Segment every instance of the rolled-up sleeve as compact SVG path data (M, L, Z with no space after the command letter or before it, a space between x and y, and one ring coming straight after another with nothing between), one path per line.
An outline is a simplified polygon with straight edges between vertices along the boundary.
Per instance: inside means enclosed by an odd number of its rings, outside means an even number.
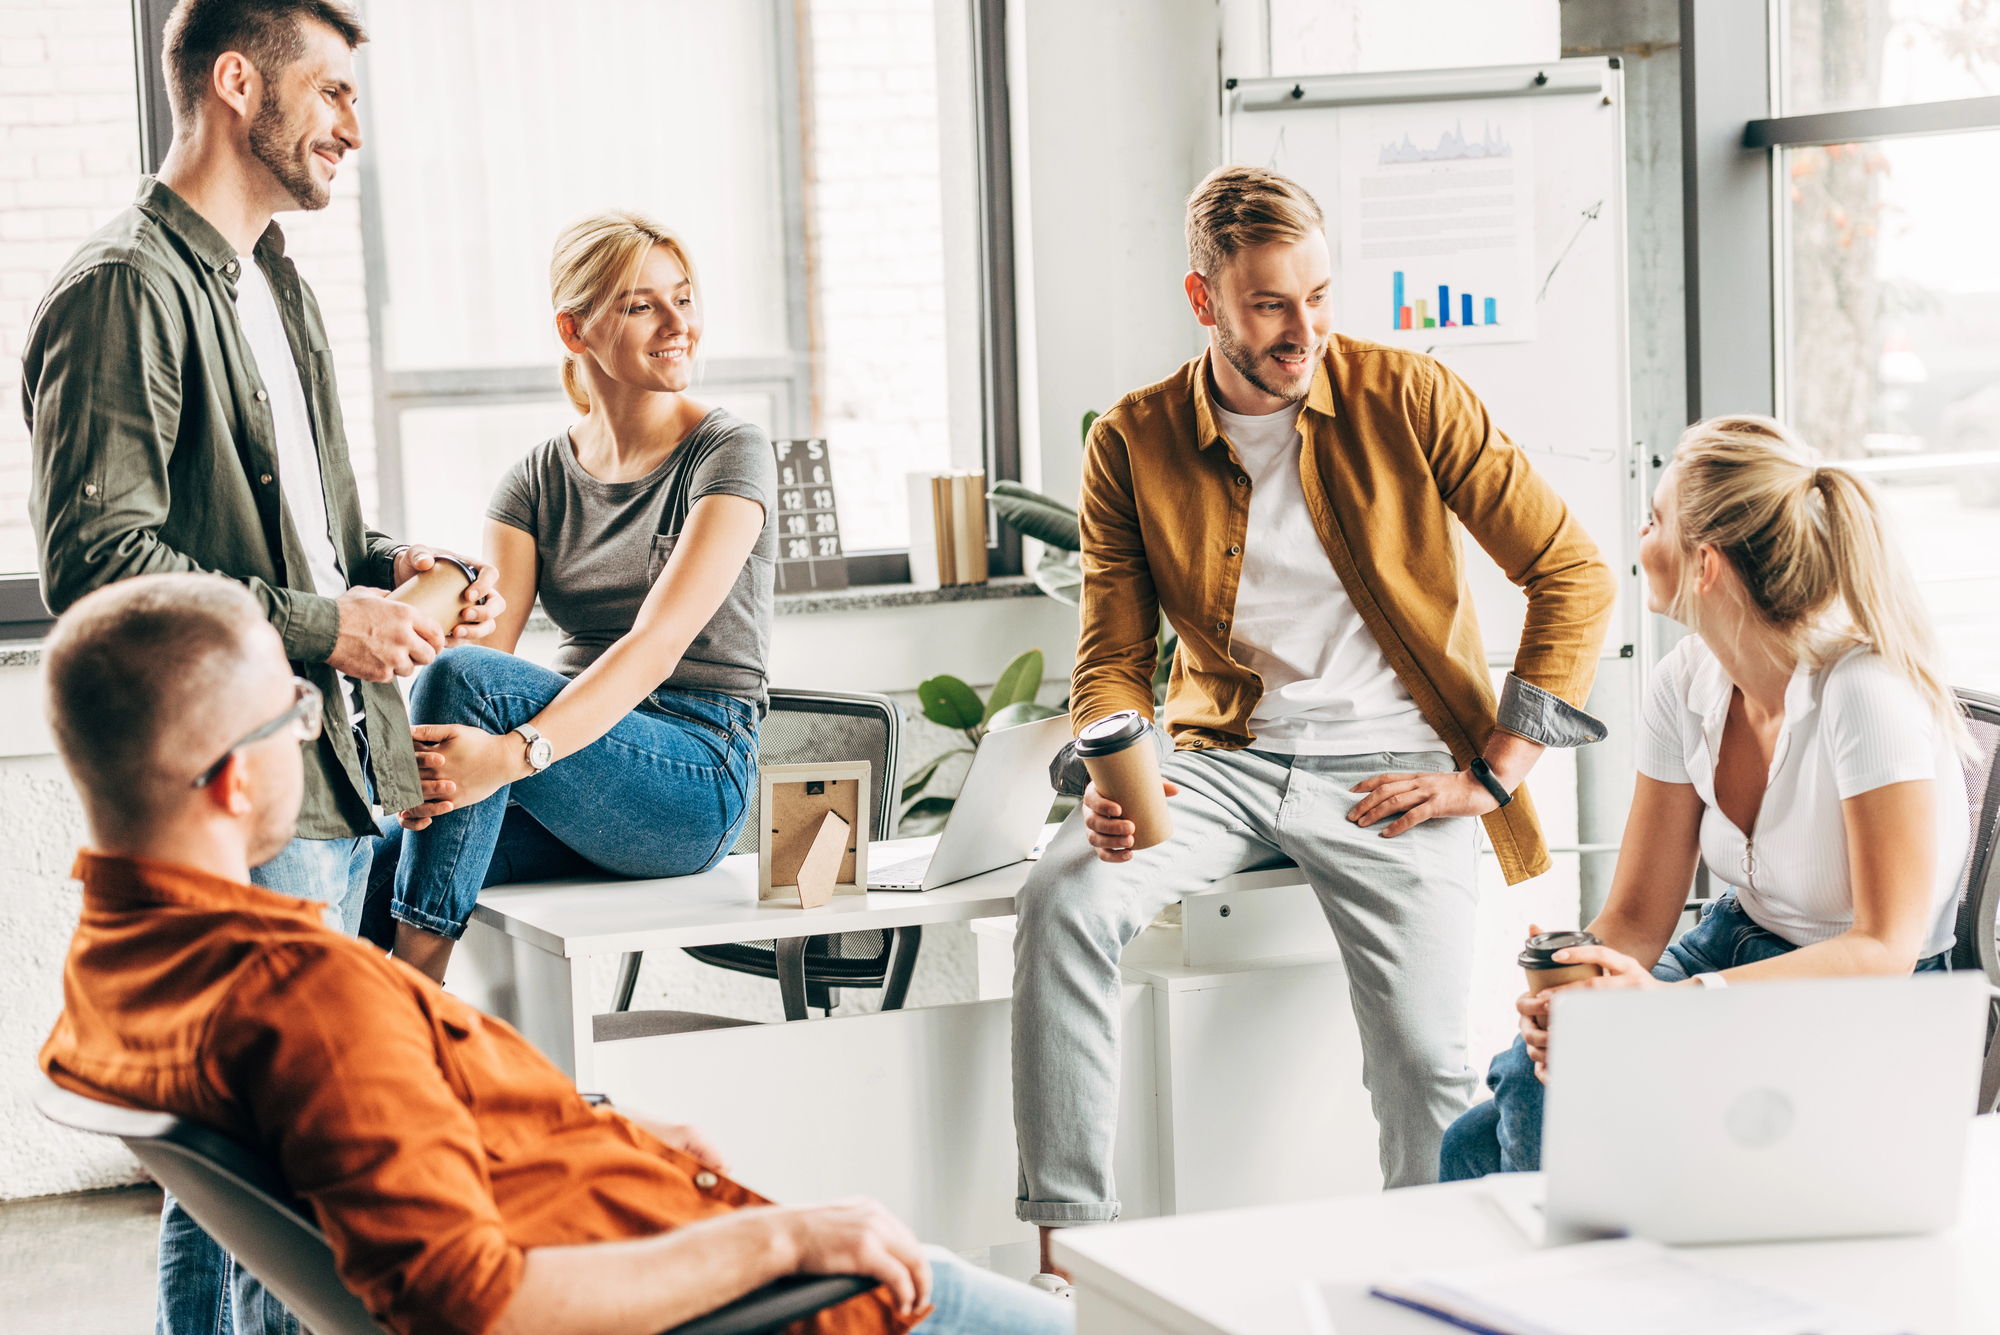
M353 968L334 947L274 949L236 990L213 1032L229 1036L230 1049L215 1052L214 1083L241 1091L249 1121L297 1194L312 1206L331 1245L342 1279L380 1323L401 1335L483 1335L507 1307L520 1283L526 1255L508 1240L487 1173L485 1148L471 1113L447 1082L431 1024L407 989L378 970ZM282 1026L264 1017L284 1014Z

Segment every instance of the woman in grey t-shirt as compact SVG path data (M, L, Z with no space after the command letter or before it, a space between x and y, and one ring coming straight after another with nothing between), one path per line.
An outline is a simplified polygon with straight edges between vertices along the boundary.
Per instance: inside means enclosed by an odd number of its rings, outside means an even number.
M522 458L499 485L488 510L487 551L507 605L487 646L446 651L416 679L410 707L425 776L454 783L453 811L404 829L392 905L396 955L438 979L484 885L605 871L625 876L679 876L712 868L740 834L755 779L757 726L764 710L773 589L775 461L762 431L686 396L702 325L689 258L673 235L639 214L611 213L578 221L560 236L550 272L558 331L567 349L562 380L582 420ZM564 634L553 672L513 655L536 596Z

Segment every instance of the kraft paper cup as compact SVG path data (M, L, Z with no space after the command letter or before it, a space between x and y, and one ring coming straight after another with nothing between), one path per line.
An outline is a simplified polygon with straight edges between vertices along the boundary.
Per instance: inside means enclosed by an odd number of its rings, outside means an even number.
M1525 972L1529 994L1536 994L1545 989L1599 976L1604 972L1599 965L1585 963L1560 964L1554 958L1555 953L1560 950L1584 946L1602 945L1601 940L1589 932L1577 931L1563 931L1538 934L1529 938L1516 961Z
M1084 762L1099 796L1120 806L1123 818L1135 825L1134 852L1160 844L1171 836L1173 828L1169 805L1165 796L1149 722L1135 710L1116 713L1085 727L1077 739L1077 755Z
M463 608L462 594L478 577L478 569L452 557L439 555L429 570L419 572L388 595L390 599L411 605L432 618L448 633L460 622Z

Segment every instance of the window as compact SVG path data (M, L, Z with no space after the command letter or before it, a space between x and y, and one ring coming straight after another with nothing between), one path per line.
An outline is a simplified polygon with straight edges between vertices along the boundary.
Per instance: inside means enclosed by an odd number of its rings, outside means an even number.
M2000 0L1779 0L1779 118L1763 124L1777 156L1781 404L1807 439L1878 483L1943 641L1950 678L1955 684L2000 691L2000 637L1990 612L2000 591L2000 261L1989 222L2000 209L2000 117L1987 129L1965 128L1982 110L1946 102L2000 92ZM1906 134L1891 108L1930 102L1931 125L1953 133ZM1826 112L1851 113L1834 123L1790 120Z

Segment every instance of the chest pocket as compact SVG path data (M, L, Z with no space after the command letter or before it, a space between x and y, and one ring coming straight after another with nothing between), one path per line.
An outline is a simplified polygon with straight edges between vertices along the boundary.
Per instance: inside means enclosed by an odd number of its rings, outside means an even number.
M440 1069L452 1091L475 1117L488 1158L502 1162L545 1140L568 1123L594 1116L567 1079L515 1032L446 994L430 997Z
M657 533L652 537L648 566L647 585L649 589L657 582L678 543L678 534Z

